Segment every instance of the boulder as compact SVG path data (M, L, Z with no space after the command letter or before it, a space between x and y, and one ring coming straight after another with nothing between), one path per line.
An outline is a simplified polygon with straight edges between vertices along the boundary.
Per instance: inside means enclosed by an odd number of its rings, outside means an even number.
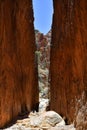
M49 111L41 113L37 114L39 113L33 114L33 116L30 115L30 125L35 127L39 127L43 128L44 127L49 127L47 128L52 127L53 127L57 125L58 123L62 123L59 125L65 125L65 122L60 115L53 111Z

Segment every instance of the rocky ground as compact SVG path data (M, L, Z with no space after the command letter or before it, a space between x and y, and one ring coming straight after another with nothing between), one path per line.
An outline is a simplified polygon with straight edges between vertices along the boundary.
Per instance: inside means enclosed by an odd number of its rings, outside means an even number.
M49 106L50 96L49 80L50 81L49 75L50 59L50 47L51 35L51 31L48 32L47 35L45 35L41 34L38 30L35 31L36 35L36 42L37 48L36 55L38 62L38 68L39 90L40 103L39 106L39 112L31 112L28 116L28 117L24 119L18 120L17 121L15 124L8 128L4 129L5 130L75 130L74 126L73 124L69 125L65 125L65 122L63 118L57 113L53 111L46 111L47 106Z
M31 112L28 117L29 118L26 118L22 120L17 120L16 124L15 124L12 126L6 129L3 130L75 130L74 126L72 125L65 125L65 122L60 115L53 111L47 111L49 112L43 111L45 112L33 112L35 113Z

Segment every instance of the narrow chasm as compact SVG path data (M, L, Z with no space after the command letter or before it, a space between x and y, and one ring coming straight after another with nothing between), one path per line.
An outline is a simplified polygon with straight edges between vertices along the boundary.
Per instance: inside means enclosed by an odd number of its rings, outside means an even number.
M39 96L39 111L42 111L49 110L50 94L50 77L49 73L50 65L50 52L51 48L50 48L52 27L53 13L54 12L53 9L53 0L48 0L40 1L34 0L32 1L33 3L34 21L35 40L36 45L36 49L35 53L38 67L37 66L38 70L38 80Z
M30 0L21 0L12 2L11 0L3 0L3 2L0 1L0 19L1 17L0 26L0 35L2 44L0 50L1 48L1 63L0 67L1 71L0 78L0 113L0 128L9 121L17 115L22 111L23 117L25 118L17 119L16 123L5 129L2 130L87 130L87 62L87 16L86 18L87 10L87 4L86 0ZM39 110L37 113L35 108L38 102L39 99ZM34 63L36 54L37 64L37 68ZM24 77L24 81L20 80L22 76ZM22 67L20 69L20 63L22 63ZM14 33L14 27L16 27L15 32L17 33ZM33 106L35 106L33 112L32 110ZM20 50L18 54L16 50ZM13 24L14 19L16 24ZM38 76L37 73L37 69L38 67ZM33 14L34 16L34 22L33 19ZM53 24L52 21L52 16L53 18ZM35 48L35 43L36 45L36 51ZM26 112L28 109L29 113ZM31 5L33 1L33 6ZM50 35L52 31L52 36ZM39 88L39 93L37 92ZM4 75L5 77L3 81ZM16 45L13 44L16 43Z
M39 92L39 100L40 102L39 107L39 111L42 111L47 109L48 111L49 107L50 93L50 86L49 88L50 84L49 82L50 80L49 72L50 62L50 51L51 47L50 49L51 37L51 30L46 34L45 35L37 30L35 30L35 34L36 40L37 51L35 52L36 54L38 65L38 76Z

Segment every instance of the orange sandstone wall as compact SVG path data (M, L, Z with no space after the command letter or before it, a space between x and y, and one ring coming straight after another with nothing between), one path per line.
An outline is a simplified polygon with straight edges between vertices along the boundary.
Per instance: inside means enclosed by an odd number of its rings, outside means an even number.
M75 119L74 118L76 109L76 105L79 98L80 99L83 92L84 91L87 95L87 1L85 0L54 0L54 13L53 17L52 34L52 39L51 58L51 65L50 69L51 77L51 103L50 107L57 112L63 116L67 117L70 123L71 122Z
M0 3L0 128L4 127L7 124L15 118L22 113L30 112L33 108L37 110L38 100L38 86L37 73L35 59L35 42L34 33L33 20L32 1L30 0L13 0L15 1L9 0L1 0Z

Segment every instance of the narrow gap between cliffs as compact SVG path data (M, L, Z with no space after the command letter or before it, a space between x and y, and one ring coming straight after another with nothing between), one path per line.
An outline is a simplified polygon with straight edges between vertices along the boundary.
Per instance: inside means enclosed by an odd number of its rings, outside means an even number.
M41 1L33 0L34 19L34 23L35 33L36 43L37 49L35 53L37 57L38 67L38 76L39 92L39 103L40 101L39 107L39 111L41 111L49 109L50 93L50 82L49 84L50 80L49 75L50 59L50 51L51 47L50 49L51 37L51 29L53 13L53 0L47 0Z

